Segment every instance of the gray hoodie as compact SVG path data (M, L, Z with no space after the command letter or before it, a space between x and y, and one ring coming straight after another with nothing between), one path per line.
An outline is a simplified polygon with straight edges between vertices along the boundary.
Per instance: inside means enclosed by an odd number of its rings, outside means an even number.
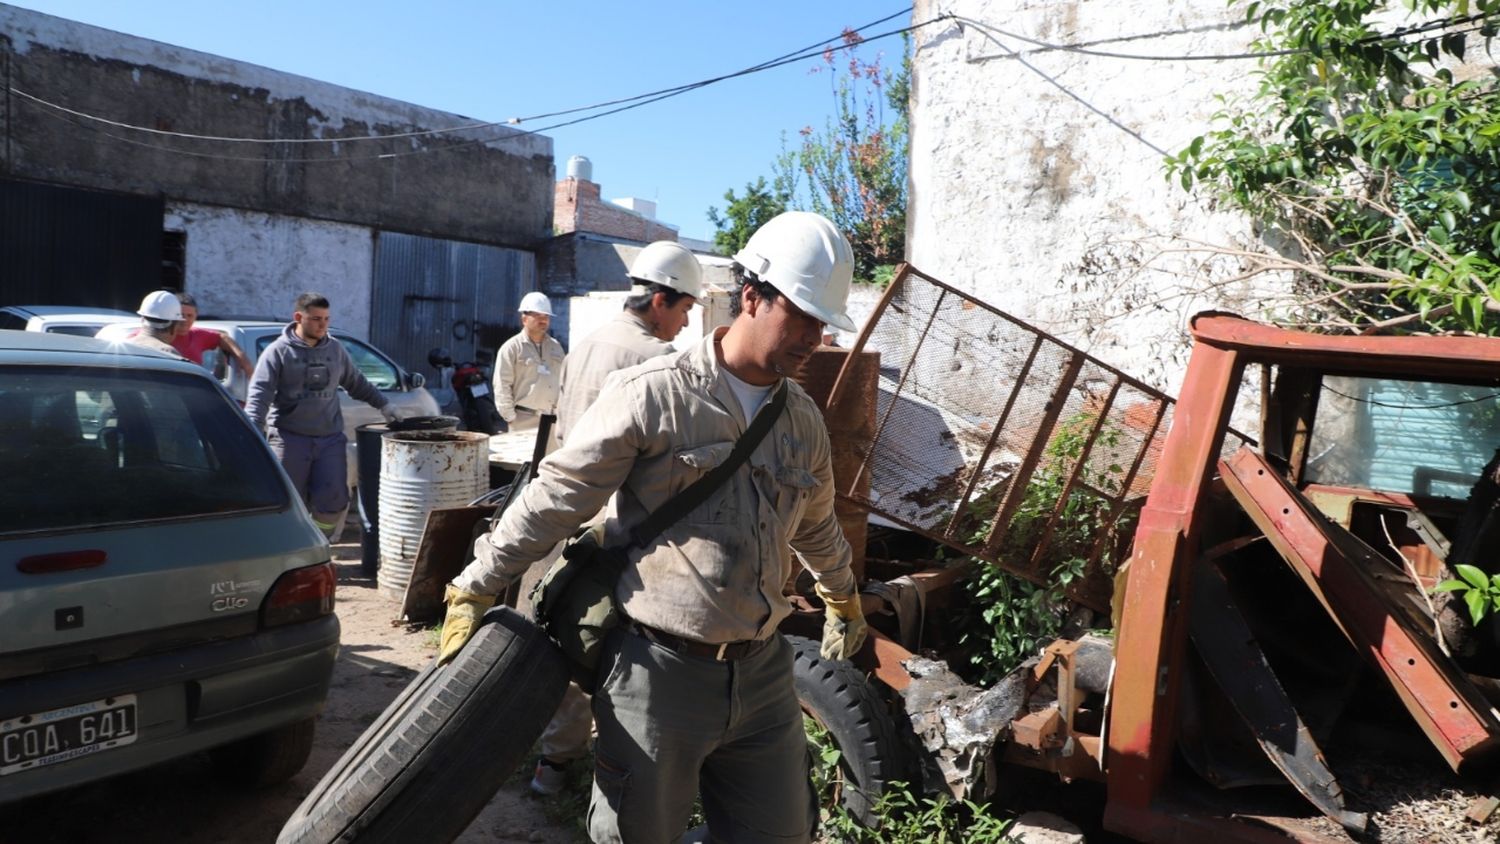
M337 388L342 387L354 398L381 409L389 400L363 376L342 344L330 334L313 347L296 335L296 323L289 323L280 337L271 343L260 357L249 385L245 412L257 426L265 425L269 411L269 426L281 431L307 436L324 436L344 431Z

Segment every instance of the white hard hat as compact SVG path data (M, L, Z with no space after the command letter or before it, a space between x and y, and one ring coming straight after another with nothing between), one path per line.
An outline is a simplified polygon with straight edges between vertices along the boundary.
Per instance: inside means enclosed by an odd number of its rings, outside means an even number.
M178 321L183 319L180 302L176 295L170 292L159 290L151 293L144 297L137 314L146 318L163 321Z
M554 315L550 301L547 296L537 290L524 295L517 310L522 313L529 312L544 314L550 317Z
M831 222L822 216L811 212L791 211L777 215L754 232L742 249L732 259L763 281L769 283L806 313L840 330L853 331L857 328L845 311L852 280L854 261L851 245Z
M671 241L658 241L650 244L641 251L632 263L628 274L631 279L645 283L655 283L695 298L700 298L702 285L702 269L697 259L690 250L679 243Z

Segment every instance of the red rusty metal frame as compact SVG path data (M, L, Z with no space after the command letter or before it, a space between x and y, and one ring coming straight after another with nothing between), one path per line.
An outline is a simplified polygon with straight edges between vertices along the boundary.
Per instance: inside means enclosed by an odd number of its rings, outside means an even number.
M1191 320L1195 343L1174 416L1135 538L1116 652L1116 671L1108 730L1106 827L1142 840L1162 842L1235 841L1285 841L1284 834L1254 828L1184 800L1165 786L1174 753L1180 673L1186 641L1186 604L1192 567L1200 563L1198 548L1205 517L1201 503L1208 492L1245 365L1268 364L1371 377L1411 376L1424 379L1493 384L1500 369L1500 343L1488 338L1334 337L1308 334L1266 326L1227 314L1205 313Z
M1066 403L1067 394L1072 390L1087 359L1081 352L1072 351L1063 373L1046 405L1046 409L1021 463L1008 483L1002 502L996 513L984 546L984 553L989 556L996 555L1012 519L1022 503L1031 478L1041 462L1044 452ZM1101 423L1108 408L1103 408L1099 415ZM1065 504L1066 498L1060 498L1060 503Z
M1084 483L1081 479L1096 443L1103 430L1108 417L1107 412L1100 412L1094 419L1079 455L1076 459L1055 505L1052 513L1030 561L1030 565L1036 569L1044 558L1044 551L1050 543L1063 516L1073 491ZM1112 384L1107 397L1101 406L1106 409L1112 407L1122 384L1116 379ZM1125 502L1129 486L1124 486L1118 502ZM1150 449L1148 440L1137 453L1142 456ZM1109 535L1107 530L1100 535ZM1113 505L1111 511L1116 509Z
M1209 488L1241 380L1244 363L1240 354L1200 342L1194 349L1151 489L1140 517L1131 559L1116 652L1116 668L1108 730L1108 801L1105 820L1108 827L1144 840L1165 840L1151 810L1171 767L1176 737L1178 695L1187 636L1188 615L1180 604L1188 591L1191 566L1204 519L1200 503Z
M1385 565L1379 554L1342 528L1329 523L1305 497L1295 491L1259 454L1243 448L1221 464L1221 474L1231 494L1313 592L1354 646L1384 673L1395 692L1455 772L1494 749L1500 741L1500 722L1483 696L1436 646L1430 637L1412 628L1404 613L1398 612L1370 575L1370 565Z
M1225 313L1205 312L1194 317L1190 324L1196 342L1207 343L1223 350L1249 352L1256 363L1305 367L1313 366L1327 374L1363 374L1368 377L1414 376L1426 380L1455 380L1497 384L1497 369L1500 365L1500 343L1489 337L1418 337L1318 335L1274 327Z
M999 418L994 426L978 461L977 466L987 466L1015 407L1023 386L1029 377L1036 359L1044 344L1044 337L1037 336L1023 365L1016 375L1016 388L1012 390ZM974 493L981 479L981 472L975 472L971 477L950 521L944 531L945 535L952 536L957 531Z

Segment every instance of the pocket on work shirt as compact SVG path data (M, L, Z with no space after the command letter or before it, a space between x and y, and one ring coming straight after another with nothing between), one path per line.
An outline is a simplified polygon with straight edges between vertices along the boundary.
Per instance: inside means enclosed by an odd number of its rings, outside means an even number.
M775 508L779 518L792 531L800 520L810 498L818 483L816 476L806 469L796 466L782 466L777 469L774 476L777 490Z
M734 442L723 442L677 449L673 455L671 475L671 491L674 496L691 485L725 462L733 450ZM729 524L735 519L738 508L738 494L735 479L731 477L710 493L695 507L683 517L682 522L697 524Z

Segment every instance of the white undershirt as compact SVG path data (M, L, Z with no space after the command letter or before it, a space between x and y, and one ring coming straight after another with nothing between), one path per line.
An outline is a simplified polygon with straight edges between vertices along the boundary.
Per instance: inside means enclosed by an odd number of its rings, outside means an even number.
M747 423L754 418L755 413L765 401L774 385L758 386L752 385L731 374L727 369L720 368L721 373L726 380L740 405Z

